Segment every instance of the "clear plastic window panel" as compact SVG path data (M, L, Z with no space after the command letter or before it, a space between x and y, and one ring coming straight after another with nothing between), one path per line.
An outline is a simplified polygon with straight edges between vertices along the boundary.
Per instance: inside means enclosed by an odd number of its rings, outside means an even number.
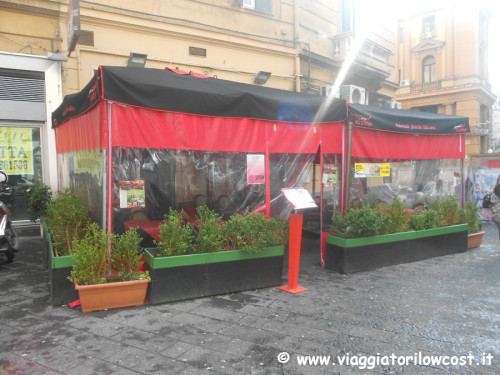
M107 165L106 161L107 155L106 151L98 150L92 151L82 151L66 153L58 155L59 175L59 190L63 190L68 188L73 189L84 205L89 208L90 213L95 221L105 228L105 204L104 192L103 190Z
M351 162L348 204L346 207L358 207L362 204L370 204L377 203L381 205L390 205L394 199L398 199L409 208L431 207L433 201L440 197L454 195L461 201L462 167L459 159L428 160L406 161L367 161L360 159Z
M265 213L266 192L265 175L265 155L256 153L207 152L199 151L134 148L115 148L113 152L113 229L115 233L122 233L132 220L147 221L158 221L163 219L170 209L182 210L187 220L194 220L197 206L205 205L219 213L226 219L235 214L247 214L254 211ZM271 194L271 216L283 219L289 218L290 208L280 191L282 187L304 187L310 177L308 173L312 164L312 155L294 154L274 154L270 156Z
M120 233L124 231L124 222L131 220L163 220L170 209L183 210L185 216L194 219L198 205L205 205L219 213L225 218L237 213L245 214L254 210L265 203L265 186L264 155L260 154L198 151L132 148L115 148L113 160L113 189L114 193L113 210L113 227L115 232ZM254 173L251 180L248 172L252 163Z
M318 181L323 184L323 230L328 230L334 215L340 210L340 200L342 180L341 154L323 154L323 169L322 174L319 163L316 168L318 172L316 173ZM318 217L318 225L320 219Z
M466 200L474 200L479 209L479 214L482 220L488 221L492 221L492 214L491 209L483 208L482 203L485 194L493 190L500 172L500 160L492 156L492 159L482 158L476 158L472 157L468 167L465 185Z
M271 211L270 216L277 219L283 220L287 220L292 210L290 205L282 194L280 189L287 188L306 188L312 195L312 176L311 171L314 155L308 154L282 153L284 154L270 154L270 178L271 200ZM265 198L262 203L265 204ZM306 212L310 211L309 208Z

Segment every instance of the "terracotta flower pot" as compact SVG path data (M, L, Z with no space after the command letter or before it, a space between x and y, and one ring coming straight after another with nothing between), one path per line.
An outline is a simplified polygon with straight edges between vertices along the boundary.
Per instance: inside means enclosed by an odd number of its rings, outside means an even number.
M480 246L482 241L483 236L485 232L483 231L480 232L468 235L468 248L474 248Z
M99 310L119 308L133 306L139 306L144 304L148 283L151 281L146 279L144 280L137 280L89 285L80 285L75 281L75 289L78 291L83 313Z

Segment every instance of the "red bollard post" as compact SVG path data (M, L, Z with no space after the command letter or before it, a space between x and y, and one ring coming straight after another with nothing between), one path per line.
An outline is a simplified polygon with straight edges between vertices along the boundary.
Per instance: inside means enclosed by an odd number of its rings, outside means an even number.
M289 257L288 280L288 285L278 287L278 289L295 294L306 290L308 289L298 285L298 281L300 260L300 255L302 231L303 218L303 214L291 214L289 221Z

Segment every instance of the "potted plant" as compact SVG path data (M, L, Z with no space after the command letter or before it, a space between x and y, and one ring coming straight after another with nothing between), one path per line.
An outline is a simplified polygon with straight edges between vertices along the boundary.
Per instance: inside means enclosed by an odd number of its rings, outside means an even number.
M88 227L92 221L87 208L82 205L75 193L68 189L58 193L55 199L49 202L45 215L41 221L44 238L48 251L49 288L50 286L52 305L58 305L65 304L78 299L78 294L75 290L73 284L68 281L73 263L73 252L72 245L74 240L82 239L85 235Z
M46 215L47 209L52 199L52 194L51 187L43 184L39 184L24 190L24 194L27 201L28 207L28 212L29 218L32 222L36 222L38 220L42 220ZM48 243L45 238L44 245L45 245L43 253L44 263L45 267L48 268L49 254L48 252L49 250L47 245ZM44 240L44 234L42 221L40 221L40 235Z
M411 211L406 209L398 200L393 201L390 207L381 209L364 205L359 210L351 209L345 212L344 217L340 214L334 215L332 222L332 229L334 233L328 236L325 257L325 268L334 270L340 273L347 273L373 269L386 266L410 262L453 253L465 251L467 240L467 224L461 224L460 209L457 199L450 197L433 204L432 209Z
M468 248L474 248L480 246L482 241L483 236L485 232L480 230L480 222L478 219L478 214L479 210L477 206L474 201L470 200L466 202L466 205L463 211L463 221L468 224Z
M160 239L156 248L145 250L145 268L149 271L152 281L148 288L147 298L152 304L182 300L252 289L281 285L284 248L285 226L277 220L267 220L261 213L247 216L235 215L224 222L221 216L202 205L197 210L196 226L184 221L180 212L171 210L160 227Z
M48 205L45 218L46 224L52 238L52 244L54 248L54 252L56 256L64 256L71 255L72 251L72 244L75 239L81 239L85 236L87 227L92 222L89 213L88 208L82 205L78 197L73 190L67 189L62 192L58 193L57 197Z
M83 312L132 306L138 306L143 304L146 296L147 285L150 281L147 272L137 271L140 265L139 254L141 238L134 229L119 235L115 235L105 232L96 224L92 222L84 238L73 242L74 262L69 280L74 282L76 291L78 291Z
M33 187L28 188L23 192L27 200L28 208L28 213L30 221L36 222L36 220L44 218L46 216L47 210L49 205L52 200L52 194L51 187L44 184L38 184Z

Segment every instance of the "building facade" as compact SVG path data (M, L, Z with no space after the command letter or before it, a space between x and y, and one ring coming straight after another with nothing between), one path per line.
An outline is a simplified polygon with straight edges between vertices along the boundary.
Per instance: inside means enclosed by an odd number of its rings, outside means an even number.
M479 6L477 2L458 2L447 7L424 12L398 21L397 40L395 51L395 69L399 83L399 87L395 99L401 103L404 109L417 110L470 117L471 135L466 138L466 154L486 153L491 145L492 106L495 100L489 83L488 70L488 57L489 45L488 28L490 13L487 8Z

